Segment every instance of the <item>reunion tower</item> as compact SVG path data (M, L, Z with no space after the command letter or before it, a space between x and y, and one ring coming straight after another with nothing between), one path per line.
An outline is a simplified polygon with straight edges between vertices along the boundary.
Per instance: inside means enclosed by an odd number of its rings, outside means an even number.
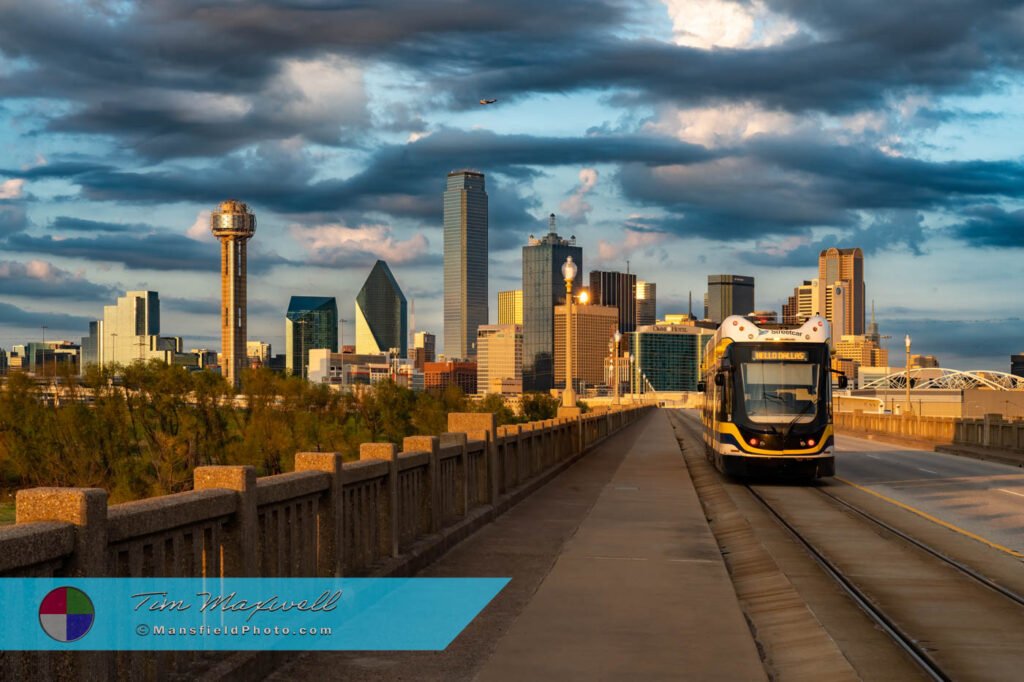
M247 357L247 242L254 235L256 224L255 216L244 203L232 199L221 203L211 216L211 231L221 244L222 338L222 374L234 388L238 388L240 372L245 365Z

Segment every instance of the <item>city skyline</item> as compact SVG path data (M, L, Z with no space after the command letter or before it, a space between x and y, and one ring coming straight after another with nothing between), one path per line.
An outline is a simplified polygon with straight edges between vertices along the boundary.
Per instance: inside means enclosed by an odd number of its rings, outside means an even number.
M364 269L379 257L389 262L417 306L417 327L443 335L441 270L444 176L454 168L474 167L487 174L491 208L490 322L496 321L496 291L519 288L519 248L555 212L565 235L575 234L593 270L630 271L659 285L658 314L686 311L689 291L699 298L708 274L738 271L757 278L759 307L779 311L796 284L814 277L817 253L828 246L861 248L880 327L954 367L1006 369L1010 355L1024 350L1024 322L1012 297L998 296L1021 253L1024 142L1015 133L1024 115L1024 86L1014 52L1013 13L966 1L945 6L926 28L908 20L915 3L852 14L839 5L809 10L791 3L670 2L621 6L594 2L583 17L568 4L513 12L489 6L474 20L499 32L439 29L407 16L387 41L361 45L313 30L298 8L266 5L267 24L283 27L273 50L239 56L224 79L210 80L210 66L229 59L219 46L253 39L230 23L168 6L59 3L0 8L0 138L9 152L0 170L0 348L47 335L77 340L111 299L128 290L160 290L164 325L197 346L218 346L217 246L209 232L209 208L227 196L246 201L260 217L260 236L249 246L248 337L284 347L279 316L290 296L314 291L352 302ZM373 7L347 29L360 34L384 16ZM79 59L55 46L74 43L104 58ZM472 58L451 62L438 45L458 44ZM514 76L506 59L533 54ZM499 98L491 107L476 104L484 96ZM144 85L126 73L150 73ZM94 84L122 82L117 92ZM808 73L799 64L828 64ZM443 26L450 10L435 8ZM589 63L619 65L601 72Z

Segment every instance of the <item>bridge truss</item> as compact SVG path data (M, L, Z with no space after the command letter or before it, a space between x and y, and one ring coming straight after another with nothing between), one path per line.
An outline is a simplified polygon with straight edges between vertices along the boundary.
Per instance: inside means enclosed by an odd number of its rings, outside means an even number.
M1005 391L1024 391L1024 378L1001 372L990 370L958 370L942 368L911 368L910 373L912 390L943 389L963 390L982 388ZM902 389L906 388L907 372L899 371L869 382L859 388L866 389Z

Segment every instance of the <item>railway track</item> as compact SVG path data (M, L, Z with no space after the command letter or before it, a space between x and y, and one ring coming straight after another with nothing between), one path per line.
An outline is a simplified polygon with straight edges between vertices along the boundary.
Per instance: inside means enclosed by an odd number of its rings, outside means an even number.
M1024 667L1024 597L905 532L829 492L828 484L809 486L737 482L721 477L721 484L732 494L748 494L810 555L828 577L932 680L1018 680ZM678 414L674 417L701 449L700 425Z

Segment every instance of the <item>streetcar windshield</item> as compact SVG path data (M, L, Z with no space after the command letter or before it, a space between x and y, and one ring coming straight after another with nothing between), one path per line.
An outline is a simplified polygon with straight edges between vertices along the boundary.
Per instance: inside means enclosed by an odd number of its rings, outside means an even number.
M754 423L774 423L782 421L796 423L808 423L814 420L818 412L819 394L819 364L804 362L742 362L741 366L742 388L742 398L746 415Z

